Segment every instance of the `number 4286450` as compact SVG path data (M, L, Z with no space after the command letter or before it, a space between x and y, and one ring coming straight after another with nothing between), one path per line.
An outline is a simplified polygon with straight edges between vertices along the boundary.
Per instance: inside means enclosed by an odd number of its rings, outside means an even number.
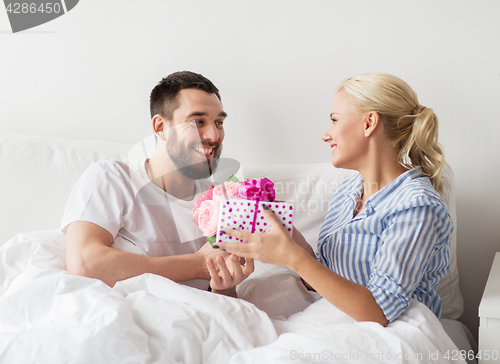
M6 8L7 13L20 14L24 14L45 13L49 14L52 13L59 13L63 10L60 3L51 3L43 3L39 5L34 3L9 3Z
M450 361L457 360L465 360L469 359L470 360L477 359L486 361L491 360L498 360L499 354L497 350L486 350L480 351L476 354L471 350L468 351L464 350L453 350L445 352L444 358Z

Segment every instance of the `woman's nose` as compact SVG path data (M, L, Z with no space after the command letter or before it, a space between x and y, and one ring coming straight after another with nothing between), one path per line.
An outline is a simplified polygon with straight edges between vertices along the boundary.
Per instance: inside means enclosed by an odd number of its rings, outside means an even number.
M329 142L327 141L331 140L331 137L329 133L330 129L322 136L322 140L325 142Z

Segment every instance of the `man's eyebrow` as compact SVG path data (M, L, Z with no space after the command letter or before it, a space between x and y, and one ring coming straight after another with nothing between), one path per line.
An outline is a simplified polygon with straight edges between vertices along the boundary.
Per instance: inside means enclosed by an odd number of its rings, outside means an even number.
M209 113L199 111L201 112L193 112L188 115L187 118L189 118L197 116L207 116L208 114ZM223 117L227 117L227 113L223 111L217 116Z
M190 113L187 117L188 118L196 116L205 116L209 115L205 112L194 112Z

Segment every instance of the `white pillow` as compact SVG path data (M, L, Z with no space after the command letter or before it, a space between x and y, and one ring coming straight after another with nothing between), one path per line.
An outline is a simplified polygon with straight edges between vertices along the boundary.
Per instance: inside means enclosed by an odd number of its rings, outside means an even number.
M44 137L9 134L0 134L0 225L0 245L18 233L59 228L60 222L67 199L75 183L87 167L95 161L109 159L126 161L131 145L117 143L94 141L83 141Z
M438 293L442 301L442 318L453 319L457 319L462 316L464 308L464 302L459 285L459 275L457 263L457 228L456 197L454 175L450 166L447 163L443 169L442 177L444 190L443 193L443 198L449 210L454 226L450 242L450 268L447 274L440 280Z
M315 164L298 164L243 167L244 178L268 178L274 182L277 195L277 199L292 201L295 207L294 224L313 248L316 251L319 232L331 201L340 183L354 174L354 171L334 168L330 163L319 163ZM455 227L450 241L450 270L440 281L438 293L442 300L442 318L458 319L463 314L463 298L459 286L459 282L456 252L456 237L457 225L454 180L453 173L449 165L446 165L443 171L444 192L443 198L449 209L452 220Z

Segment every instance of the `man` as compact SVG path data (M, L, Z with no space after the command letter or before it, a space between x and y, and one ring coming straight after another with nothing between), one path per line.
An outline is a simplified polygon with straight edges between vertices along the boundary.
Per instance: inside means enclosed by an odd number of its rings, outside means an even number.
M150 103L153 129L157 144L152 158L127 164L111 161L104 161L93 164L78 181L68 201L62 221L62 230L67 232L67 246L66 250L67 270L75 274L99 279L112 286L118 281L146 273L153 273L202 289L209 289L209 282L213 291L235 296L235 287L253 271L253 260L241 264L239 257L221 252L212 248L193 221L192 210L198 195L210 187L204 179L213 174L217 167L224 137L223 123L227 115L223 110L218 89L207 79L201 75L186 71L172 74L162 80L151 92Z

